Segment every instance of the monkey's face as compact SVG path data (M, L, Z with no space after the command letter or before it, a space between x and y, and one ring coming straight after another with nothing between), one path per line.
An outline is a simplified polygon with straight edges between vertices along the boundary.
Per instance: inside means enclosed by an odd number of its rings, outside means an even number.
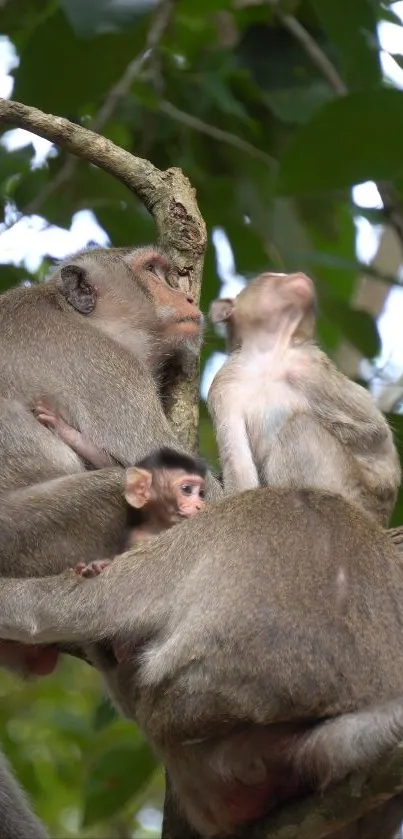
M205 482L203 478L196 474L192 475L184 472L176 477L171 478L172 493L175 500L177 512L179 518L188 518L198 513L205 506Z
M202 316L192 297L172 287L167 283L173 268L164 255L152 248L143 248L121 255L115 251L92 251L77 255L73 262L61 267L57 283L60 291L72 308L87 318L90 324L104 332L137 356L156 363L168 359L183 344L194 352L198 351L201 342L203 323Z
M266 273L261 275L250 283L236 298L233 315L234 325L254 327L277 331L280 322L287 319L300 321L315 306L315 292L313 284L309 277L301 273L287 275Z
M163 530L199 513L205 504L205 483L204 478L197 474L190 474L181 469L159 469L153 471L149 500L145 509L149 520L159 521Z
M205 479L197 473L189 473L180 468L155 468L151 470L137 467L130 467L126 472L125 498L129 505L136 509L140 510L144 513L146 521L152 525L153 529L166 529L177 523L198 513L205 505Z
M306 337L312 337L316 299L314 286L309 277L302 273L288 274L264 273L254 280L234 299L223 299L214 301L211 307L210 315L213 322L226 322L228 326L228 337L231 350L241 345L248 336L256 339L258 333L276 337L285 330L291 331L291 335L302 334Z
M152 248L144 248L134 252L128 256L126 260L137 279L143 291L151 305L154 316L156 332L166 351L167 345L173 347L186 343L198 350L201 342L203 327L203 317L191 295L173 287L170 283L174 268L165 255Z

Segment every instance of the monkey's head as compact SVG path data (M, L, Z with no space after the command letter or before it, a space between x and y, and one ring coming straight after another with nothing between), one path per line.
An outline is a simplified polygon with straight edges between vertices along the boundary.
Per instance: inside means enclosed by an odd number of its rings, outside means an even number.
M286 331L293 339L303 340L312 339L314 332L316 309L316 296L313 282L304 273L286 274L264 273L249 283L235 299L223 298L212 302L210 316L213 323L227 322L229 349L235 349L241 345L248 336L255 339L259 333L276 339Z
M165 255L152 246L132 250L126 249L95 249L82 252L61 264L53 279L66 304L88 320L91 325L101 330L138 357L143 358L158 366L160 362L167 361L184 347L193 354L198 353L202 335L203 321L202 316L192 297L170 286L169 281L173 271L172 265Z
M166 529L177 523L198 513L205 505L205 479L207 468L203 460L182 454L170 448L161 448L135 466L126 470L125 497L128 504L136 510L141 510L146 521L160 525L161 529Z

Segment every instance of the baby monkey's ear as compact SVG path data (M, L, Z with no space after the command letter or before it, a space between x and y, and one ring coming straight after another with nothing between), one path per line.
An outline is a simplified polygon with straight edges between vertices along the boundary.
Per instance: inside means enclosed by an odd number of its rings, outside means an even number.
M139 509L146 505L150 499L151 495L152 477L152 473L147 470L135 467L131 467L126 470L125 488L124 495L128 504L134 508Z
M212 323L216 323L228 321L232 315L234 308L234 299L230 298L222 298L213 301L210 307L209 316Z

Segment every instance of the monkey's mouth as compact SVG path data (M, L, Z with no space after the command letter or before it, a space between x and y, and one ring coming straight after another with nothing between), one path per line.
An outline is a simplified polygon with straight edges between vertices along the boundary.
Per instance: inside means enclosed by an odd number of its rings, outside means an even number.
M180 332L192 332L196 331L198 332L202 329L203 323L203 319L201 315L199 316L188 316L177 320L173 323L171 328Z

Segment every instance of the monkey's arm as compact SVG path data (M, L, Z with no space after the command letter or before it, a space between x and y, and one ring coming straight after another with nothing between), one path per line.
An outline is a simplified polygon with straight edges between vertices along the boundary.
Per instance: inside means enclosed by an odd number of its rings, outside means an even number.
M247 431L245 417L239 405L234 398L234 391L231 386L232 364L231 358L217 375L210 389L208 396L208 409L213 422L219 452L224 488L225 493L238 492L260 486L258 473L252 455L250 442Z
M322 353L319 361L318 370L313 372L312 378L306 385L308 399L313 406L318 419L335 434L340 441L362 450L369 448L374 449L381 444L391 435L386 421L382 414L376 406L370 394L363 387L352 381L338 370Z
M74 571L43 578L0 579L0 639L21 640L27 643L53 643L48 639L84 644L104 639L136 639L138 633L142 638L152 636L156 628L163 626L166 616L173 607L178 583L183 577L183 563L174 562L182 540L199 538L200 521L195 531L194 525L202 514L166 532L139 547L119 556L99 575L91 579L79 578ZM184 564L191 566L195 560L190 550ZM72 552L71 564L76 560Z
M239 492L260 486L259 476L253 459L248 435L243 417L227 415L224 422L219 422L216 426L216 436L222 469L224 489L225 493Z
M83 644L118 638L136 638L137 633L151 635L157 622L161 625L162 615L165 611L164 592L165 588L165 605L171 601L167 592L171 587L166 575L155 567L155 575L146 571L146 564L153 558L143 561L148 551L144 549L135 561L133 552L119 557L119 562L112 562L100 575L90 579L79 578L74 572L43 578L17 579L1 579L0 584L0 635L1 639L18 640L31 644L49 643L62 641Z
M279 431L264 463L264 473L265 483L270 486L307 486L318 489L343 494L344 486L344 455L343 448L335 436L318 419L312 411L306 412L302 411L294 414L287 420Z

